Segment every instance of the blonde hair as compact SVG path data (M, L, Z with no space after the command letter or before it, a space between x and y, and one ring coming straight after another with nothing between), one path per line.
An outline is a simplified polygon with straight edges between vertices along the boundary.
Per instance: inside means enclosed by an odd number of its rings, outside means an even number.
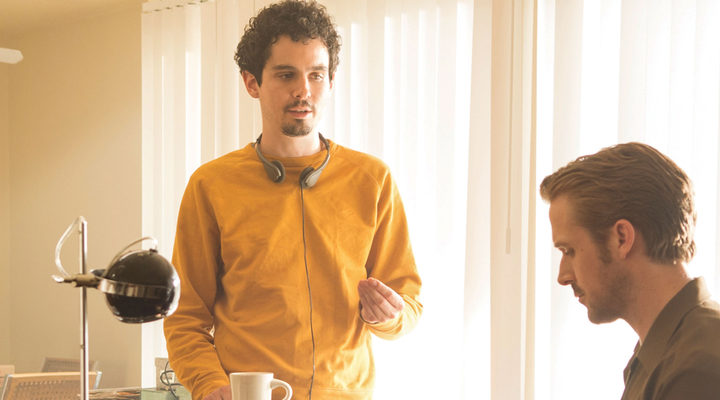
M545 178L540 185L540 193L543 199L549 202L561 195L566 195L576 211L574 217L578 224L589 231L598 245L606 246L608 229L621 219L629 220L644 239L647 254L653 261L661 263L689 262L695 254L694 232L697 216L694 208L693 189L691 180L673 161L649 145L633 142L605 148L595 154L580 157Z

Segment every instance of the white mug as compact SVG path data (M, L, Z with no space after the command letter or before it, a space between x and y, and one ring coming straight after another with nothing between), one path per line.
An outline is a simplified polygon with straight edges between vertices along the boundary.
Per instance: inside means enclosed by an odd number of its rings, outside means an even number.
M231 391L233 400L271 400L272 396L272 390L279 387L284 388L286 394L283 400L289 400L292 396L292 389L289 384L281 380L273 378L273 373L267 372L238 372L230 374Z

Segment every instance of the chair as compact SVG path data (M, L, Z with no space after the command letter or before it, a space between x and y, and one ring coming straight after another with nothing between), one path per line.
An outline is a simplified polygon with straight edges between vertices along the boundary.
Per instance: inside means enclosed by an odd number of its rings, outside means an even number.
M6 376L4 385L0 396L0 400L77 400L80 393L80 372L45 372L41 373L30 373L10 374ZM95 370L89 373L89 386L93 386L98 374Z
M41 371L42 372L75 372L80 371L80 360L73 358L45 357ZM99 362L90 360L89 365L89 371L98 371Z
M2 386L2 381L5 376L5 375L14 374L15 372L15 366L13 365L0 365L0 386Z
M5 377L6 375L14 373L15 371L14 365L0 365L0 390L1 392L3 386Z
M80 360L72 358L49 357L45 357L41 371L42 372L81 372ZM100 383L101 373L98 367L100 362L91 360L89 362L89 371L97 371L98 375L94 385L90 385L90 389L97 389Z

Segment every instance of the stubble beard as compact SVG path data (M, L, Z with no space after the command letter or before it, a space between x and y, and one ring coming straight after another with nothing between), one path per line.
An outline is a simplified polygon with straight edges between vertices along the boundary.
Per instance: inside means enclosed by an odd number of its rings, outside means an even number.
M618 268L611 262L608 262L603 265L604 274L603 275L604 287L601 293L597 293L593 304L587 303L588 318L592 323L599 324L612 322L623 317L626 307L630 299L631 292L629 277Z

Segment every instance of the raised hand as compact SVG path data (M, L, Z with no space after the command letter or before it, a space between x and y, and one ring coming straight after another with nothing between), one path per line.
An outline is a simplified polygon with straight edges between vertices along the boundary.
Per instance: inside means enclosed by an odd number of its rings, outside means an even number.
M358 282L358 289L360 300L360 310L361 316L365 322L373 324L385 322L397 318L403 310L405 304L401 296L385 284L374 278L369 278Z

